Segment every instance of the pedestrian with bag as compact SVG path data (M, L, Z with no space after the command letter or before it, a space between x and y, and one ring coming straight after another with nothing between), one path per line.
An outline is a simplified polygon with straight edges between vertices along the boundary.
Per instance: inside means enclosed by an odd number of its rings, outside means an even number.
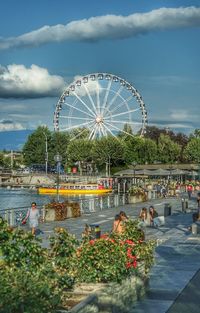
M38 227L38 222L40 217L39 208L38 210L37 206L35 202L32 202L31 206L32 207L28 209L26 216L22 222L22 224L25 224L29 219L29 227L30 225L32 235L35 236L36 232L36 228Z

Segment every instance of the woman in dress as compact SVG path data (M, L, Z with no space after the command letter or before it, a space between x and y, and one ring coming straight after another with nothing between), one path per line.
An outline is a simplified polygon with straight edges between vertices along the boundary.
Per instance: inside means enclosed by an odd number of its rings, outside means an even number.
M31 207L28 211L26 216L24 220L22 221L25 222L26 222L28 218L29 220L29 227L30 225L32 235L35 236L37 226L38 226L39 217L40 217L39 211L35 202L32 202Z

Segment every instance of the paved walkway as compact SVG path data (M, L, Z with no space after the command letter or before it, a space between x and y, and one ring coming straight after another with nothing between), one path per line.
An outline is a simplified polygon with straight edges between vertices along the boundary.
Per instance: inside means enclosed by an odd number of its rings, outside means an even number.
M172 207L172 215L165 218L165 226L157 228L146 228L146 238L157 239L158 245L156 249L155 264L152 268L150 274L150 279L149 288L146 296L134 305L130 313L187 313L200 313L199 281L200 275L200 236L194 236L187 230L192 222L192 213L181 213L181 199L172 199L159 199L144 203L140 203L132 205L128 205L110 210L106 210L85 215L75 219L69 219L62 222L46 223L41 225L43 245L48 247L48 236L53 233L53 229L58 226L67 228L69 232L74 234L80 239L85 223L90 224L99 224L103 233L104 232L111 230L114 217L120 210L124 210L130 217L136 217L143 206L149 207L152 203L161 216L163 213L165 203L170 203ZM189 208L196 209L196 202L192 200L189 203ZM194 301L194 294L196 300Z

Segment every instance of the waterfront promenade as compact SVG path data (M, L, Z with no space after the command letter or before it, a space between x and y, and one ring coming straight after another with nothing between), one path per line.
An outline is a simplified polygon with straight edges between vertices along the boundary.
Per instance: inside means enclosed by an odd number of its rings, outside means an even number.
M120 207L113 209L94 212L75 219L69 219L61 222L57 222L41 224L40 228L42 232L39 236L43 239L43 246L48 247L48 236L53 233L54 227L62 227L67 228L70 233L74 234L80 239L85 223L90 224L99 224L103 233L111 230L114 217L120 210L124 210L132 218L137 217L142 206L148 207L152 203L160 215L163 215L164 207L165 203L169 203L172 207L172 215L165 218L165 225L158 228L145 228L146 239L157 239L158 246L156 247L155 260L155 264L152 268L150 274L150 279L149 288L146 296L135 304L130 313L186 313L200 313L200 299L199 282L200 276L199 272L200 268L200 235L193 236L188 229L192 222L192 212L183 213L181 209L181 199L169 198L171 199L158 199L142 203ZM189 202L189 208L196 209L196 201L194 199Z

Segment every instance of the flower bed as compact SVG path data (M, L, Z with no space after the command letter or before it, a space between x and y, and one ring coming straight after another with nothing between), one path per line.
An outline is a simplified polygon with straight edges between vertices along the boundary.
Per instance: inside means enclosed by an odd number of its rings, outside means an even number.
M61 202L52 201L52 202L46 205L45 206L45 220L48 221L61 221L71 217L78 217L81 215L79 203L75 202L71 202L67 201Z
M142 187L136 186L132 186L129 190L129 203L134 203L147 201L147 195L145 191Z
M0 303L0 311L9 307L11 298L12 306L9 310L10 313L14 313L19 311L39 313L42 312L55 312L55 310L64 310L69 308L69 302L74 304L79 300L73 301L73 296L77 294L77 289L84 285L89 287L92 294L97 287L98 289L98 296L90 298L92 304L85 303L86 308L82 307L80 312L90 312L87 304L93 306L97 305L98 308L109 307L109 312L113 312L113 307L117 304L120 310L124 311L128 306L129 301L135 301L139 295L143 294L145 290L145 285L148 279L148 272L154 260L154 241L145 241L144 233L138 226L139 221L135 220L128 220L125 225L124 231L122 235L110 234L105 234L99 239L91 239L85 236L81 243L64 228L56 228L54 234L50 239L50 249L46 249L42 248L37 238L36 239L29 233L25 233L19 229L9 230L5 222L0 223L0 233L1 255L3 261L0 265L0 282L1 286ZM89 294L85 291L84 296L79 297L80 301ZM32 300L34 303L34 308L29 306ZM72 289L75 283L75 290Z

